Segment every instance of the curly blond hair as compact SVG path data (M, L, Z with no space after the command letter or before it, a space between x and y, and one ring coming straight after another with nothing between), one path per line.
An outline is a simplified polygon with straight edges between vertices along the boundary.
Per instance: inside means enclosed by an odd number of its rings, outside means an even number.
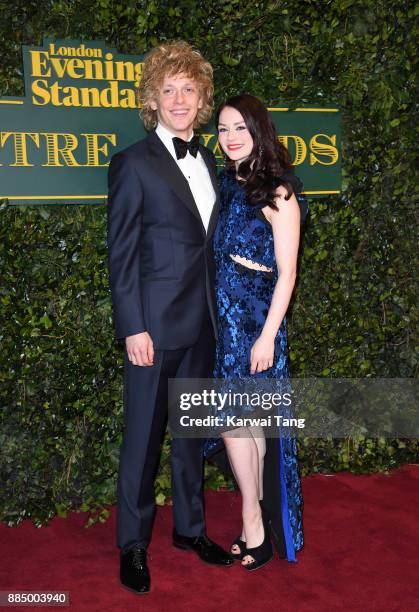
M203 57L200 52L184 41L175 41L159 45L147 54L144 61L141 78L138 89L138 100L141 108L140 115L147 130L155 128L157 124L157 112L151 108L150 101L157 99L158 89L162 84L165 76L173 76L181 73L195 81L199 88L203 104L197 115L194 124L194 129L207 123L212 115L214 90L213 83L213 68Z

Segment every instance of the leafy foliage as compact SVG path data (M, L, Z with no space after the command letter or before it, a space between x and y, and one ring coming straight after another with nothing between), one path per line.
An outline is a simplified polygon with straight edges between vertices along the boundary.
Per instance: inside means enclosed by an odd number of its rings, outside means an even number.
M269 105L337 104L343 114L343 195L313 202L303 241L299 279L289 317L290 352L293 376L377 377L409 377L416 376L414 262L416 248L413 171L414 131L414 72L416 57L412 27L415 14L414 3L405 0L393 5L384 0L334 0L320 4L312 0L256 1L174 0L148 1L95 0L29 0L11 3L0 1L1 95L23 95L20 44L40 44L43 37L103 39L123 53L141 54L164 39L183 38L194 43L214 65L218 103L230 94L247 91L261 97ZM103 206L53 206L12 208L5 204L0 208L1 316L1 381L2 385L1 474L5 495L1 503L2 518L13 525L30 516L38 525L71 509L92 510L92 520L107 520L107 506L115 501L115 483L122 429L122 354L113 337L105 242L106 211ZM302 472L350 470L367 472L387 469L415 458L416 440L305 440L299 444ZM166 439L156 489L157 501L163 504L170 492L169 443ZM207 466L207 486L229 486L213 466Z

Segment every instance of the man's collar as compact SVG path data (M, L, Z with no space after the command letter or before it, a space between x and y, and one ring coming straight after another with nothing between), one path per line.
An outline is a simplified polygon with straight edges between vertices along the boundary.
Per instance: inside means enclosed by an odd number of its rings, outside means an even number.
M174 134L159 122L155 130L157 134L162 141L167 147L167 143L172 143L172 139L178 135ZM190 137L191 138L186 139L189 141L193 138L194 134L193 130Z

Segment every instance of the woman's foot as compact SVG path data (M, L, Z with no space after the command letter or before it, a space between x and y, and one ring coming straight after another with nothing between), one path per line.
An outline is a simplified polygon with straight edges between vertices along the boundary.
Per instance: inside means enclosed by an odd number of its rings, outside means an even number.
M234 541L231 546L231 554L235 560L242 560L246 552L246 543L245 538L242 531L242 535L238 537Z
M246 546L248 548L254 548L262 544L264 535L262 521L262 515L260 506L258 504L252 513L243 514L243 534L245 534ZM255 560L245 553L242 558L242 566Z
M261 567L273 559L273 550L270 538L268 525L266 521L260 518L258 529L254 534L255 539L258 538L258 543L254 546L250 546L249 543L250 537L248 540L245 557L243 557L242 564L247 571L255 570ZM257 534L261 528L262 534L260 537Z

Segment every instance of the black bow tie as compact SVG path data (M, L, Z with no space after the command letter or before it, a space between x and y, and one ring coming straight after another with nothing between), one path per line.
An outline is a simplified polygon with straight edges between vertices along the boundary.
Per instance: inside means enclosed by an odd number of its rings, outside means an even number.
M196 158L199 147L199 136L195 135L190 141L185 141L182 139L177 137L173 137L173 142L177 159L180 159L185 157L188 151L189 151L192 156Z

